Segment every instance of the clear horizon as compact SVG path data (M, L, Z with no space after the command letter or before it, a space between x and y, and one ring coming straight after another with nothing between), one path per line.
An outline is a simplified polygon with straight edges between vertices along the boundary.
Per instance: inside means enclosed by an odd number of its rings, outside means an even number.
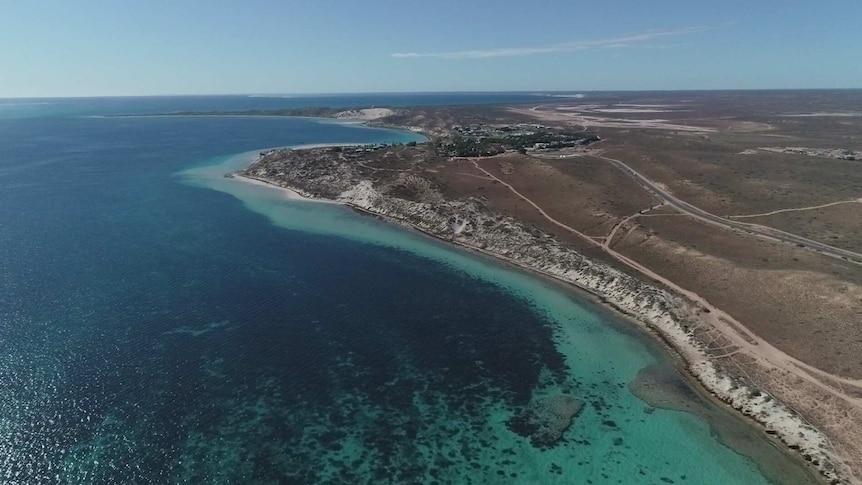
M35 99L76 99L99 98L176 97L276 97L327 97L361 95L413 95L422 94L439 95L454 94L517 94L540 93L643 93L654 92L658 93L667 92L727 92L750 91L858 91L862 88L737 88L733 89L656 89L645 90L631 89L607 90L575 90L561 91L536 89L532 90L514 91L501 90L497 91L384 91L350 92L269 93L179 93L115 95L50 96L20 96L0 97L0 100Z
M6 48L0 52L0 98L218 95L272 93L299 95L357 93L655 91L795 89L862 89L862 65L850 61L862 51L862 36L855 22L862 17L862 3L829 7L800 0L752 2L731 0L715 6L672 0L654 6L628 0L606 4L546 0L540 4L479 1L465 5L452 0L416 5L381 0L357 4L343 0L320 4L255 0L240 7L194 1L121 4L91 0L70 4L37 0L0 5L0 40Z

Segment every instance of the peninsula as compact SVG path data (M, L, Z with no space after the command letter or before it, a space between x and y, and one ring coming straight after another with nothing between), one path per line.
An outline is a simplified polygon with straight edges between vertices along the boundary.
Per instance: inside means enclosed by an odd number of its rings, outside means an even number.
M862 168L857 158L862 148L862 92L841 92L830 95L801 92L788 96L774 93L740 92L663 94L564 99L541 105L386 109L316 110L311 114L424 132L429 141L402 145L278 149L265 152L237 176L287 188L309 198L331 200L562 281L589 292L656 335L683 359L685 368L710 393L756 421L815 466L830 483L855 483L862 472L862 241Z

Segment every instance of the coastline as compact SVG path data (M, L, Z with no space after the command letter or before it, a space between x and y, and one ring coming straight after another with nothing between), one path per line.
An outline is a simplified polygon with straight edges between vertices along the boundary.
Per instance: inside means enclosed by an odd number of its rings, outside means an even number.
M743 412L726 401L710 388L690 369L689 364L678 349L658 330L597 292L583 287L550 273L505 257L428 232L406 221L378 214L350 204L333 201L326 202L344 205L363 215L377 218L398 226L404 229L418 232L444 244L451 245L482 258L488 258L513 270L523 272L534 278L538 278L577 296L628 325L625 330L637 332L641 336L645 336L662 350L682 379L702 398L708 401L729 417L761 430L769 429L767 425L757 420L753 415ZM809 478L824 483L828 483L823 473L816 467L813 471L807 467L810 463L803 459L802 455L786 445L781 436L768 434L764 439L775 438L770 444L780 446L779 452L796 462L800 468L809 472ZM678 408L647 402L652 406L665 409L678 410ZM732 448L732 444L724 443Z
M231 177L245 183L260 186L264 186L268 188L278 189L284 193L287 199L292 200L319 204L346 205L342 203L334 200L317 199L302 193L295 189L285 187L271 183L261 179L239 174L232 174Z
M287 184L249 175L247 168L240 177L249 182L267 185L289 191L307 201L333 203L345 205L358 212L376 217L503 263L553 281L586 296L592 301L620 316L655 338L669 351L678 370L704 397L766 430L767 434L777 437L785 444L787 453L813 465L827 481L834 483L851 482L853 477L832 449L827 436L808 423L794 410L771 396L758 384L726 370L688 330L692 312L697 313L696 305L664 289L643 283L603 263L589 260L572 249L555 242L550 250L536 249L554 256L516 253L505 245L489 246L486 241L464 234L446 234L445 216L430 211L427 204L391 198L379 193L368 183L361 182L333 199L321 198L294 184ZM462 201L446 201L446 204L469 204ZM250 163L250 168L261 160L260 156ZM510 225L523 225L511 219ZM562 264L549 264L561 260Z
M278 189L284 193L287 199L313 203L340 205L346 205L348 204L334 200L321 199L309 194L297 187L289 187L277 184L271 181L261 178L248 175L241 172L226 174L225 177L236 179L240 181L254 185ZM308 144L287 146L286 148L296 150L306 150L322 148L361 146L364 144L358 143L317 143L315 144ZM260 152L268 151L273 149L265 149ZM338 120L332 120L338 124Z

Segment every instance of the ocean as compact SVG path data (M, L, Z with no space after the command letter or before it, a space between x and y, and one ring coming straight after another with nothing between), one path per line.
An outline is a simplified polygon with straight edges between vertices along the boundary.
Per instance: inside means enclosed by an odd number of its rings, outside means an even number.
M765 457L730 446L715 407L693 393L659 346L627 322L564 287L339 206L289 200L279 191L224 178L266 148L307 144L405 142L419 139L417 134L296 118L260 117L106 117L187 110L276 109L286 107L510 102L533 95L524 92L491 99L493 95L392 95L285 98L273 97L205 97L0 100L0 480L4 483L676 483L778 483L797 464L773 448ZM583 408L555 446L540 446L517 433L512 419L537 401L561 396L583 402ZM679 392L714 415L653 407L635 395L631 388L646 372L659 369ZM769 446L761 431L736 425L745 440Z

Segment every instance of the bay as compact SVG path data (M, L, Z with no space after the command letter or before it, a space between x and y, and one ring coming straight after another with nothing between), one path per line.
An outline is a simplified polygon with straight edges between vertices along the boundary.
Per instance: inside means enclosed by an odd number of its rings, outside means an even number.
M309 143L376 143L414 140L414 134L290 118L183 117L105 118L93 115L142 111L146 100L91 102L86 108L8 116L0 121L0 420L0 474L7 483L231 483L255 481L293 483L766 483L762 466L719 442L707 422L697 414L650 407L628 389L644 368L671 365L658 346L577 295L529 275L337 206L287 200L280 191L223 178L264 148ZM542 450L513 432L505 423L533 400L565 394L586 404L559 446Z

